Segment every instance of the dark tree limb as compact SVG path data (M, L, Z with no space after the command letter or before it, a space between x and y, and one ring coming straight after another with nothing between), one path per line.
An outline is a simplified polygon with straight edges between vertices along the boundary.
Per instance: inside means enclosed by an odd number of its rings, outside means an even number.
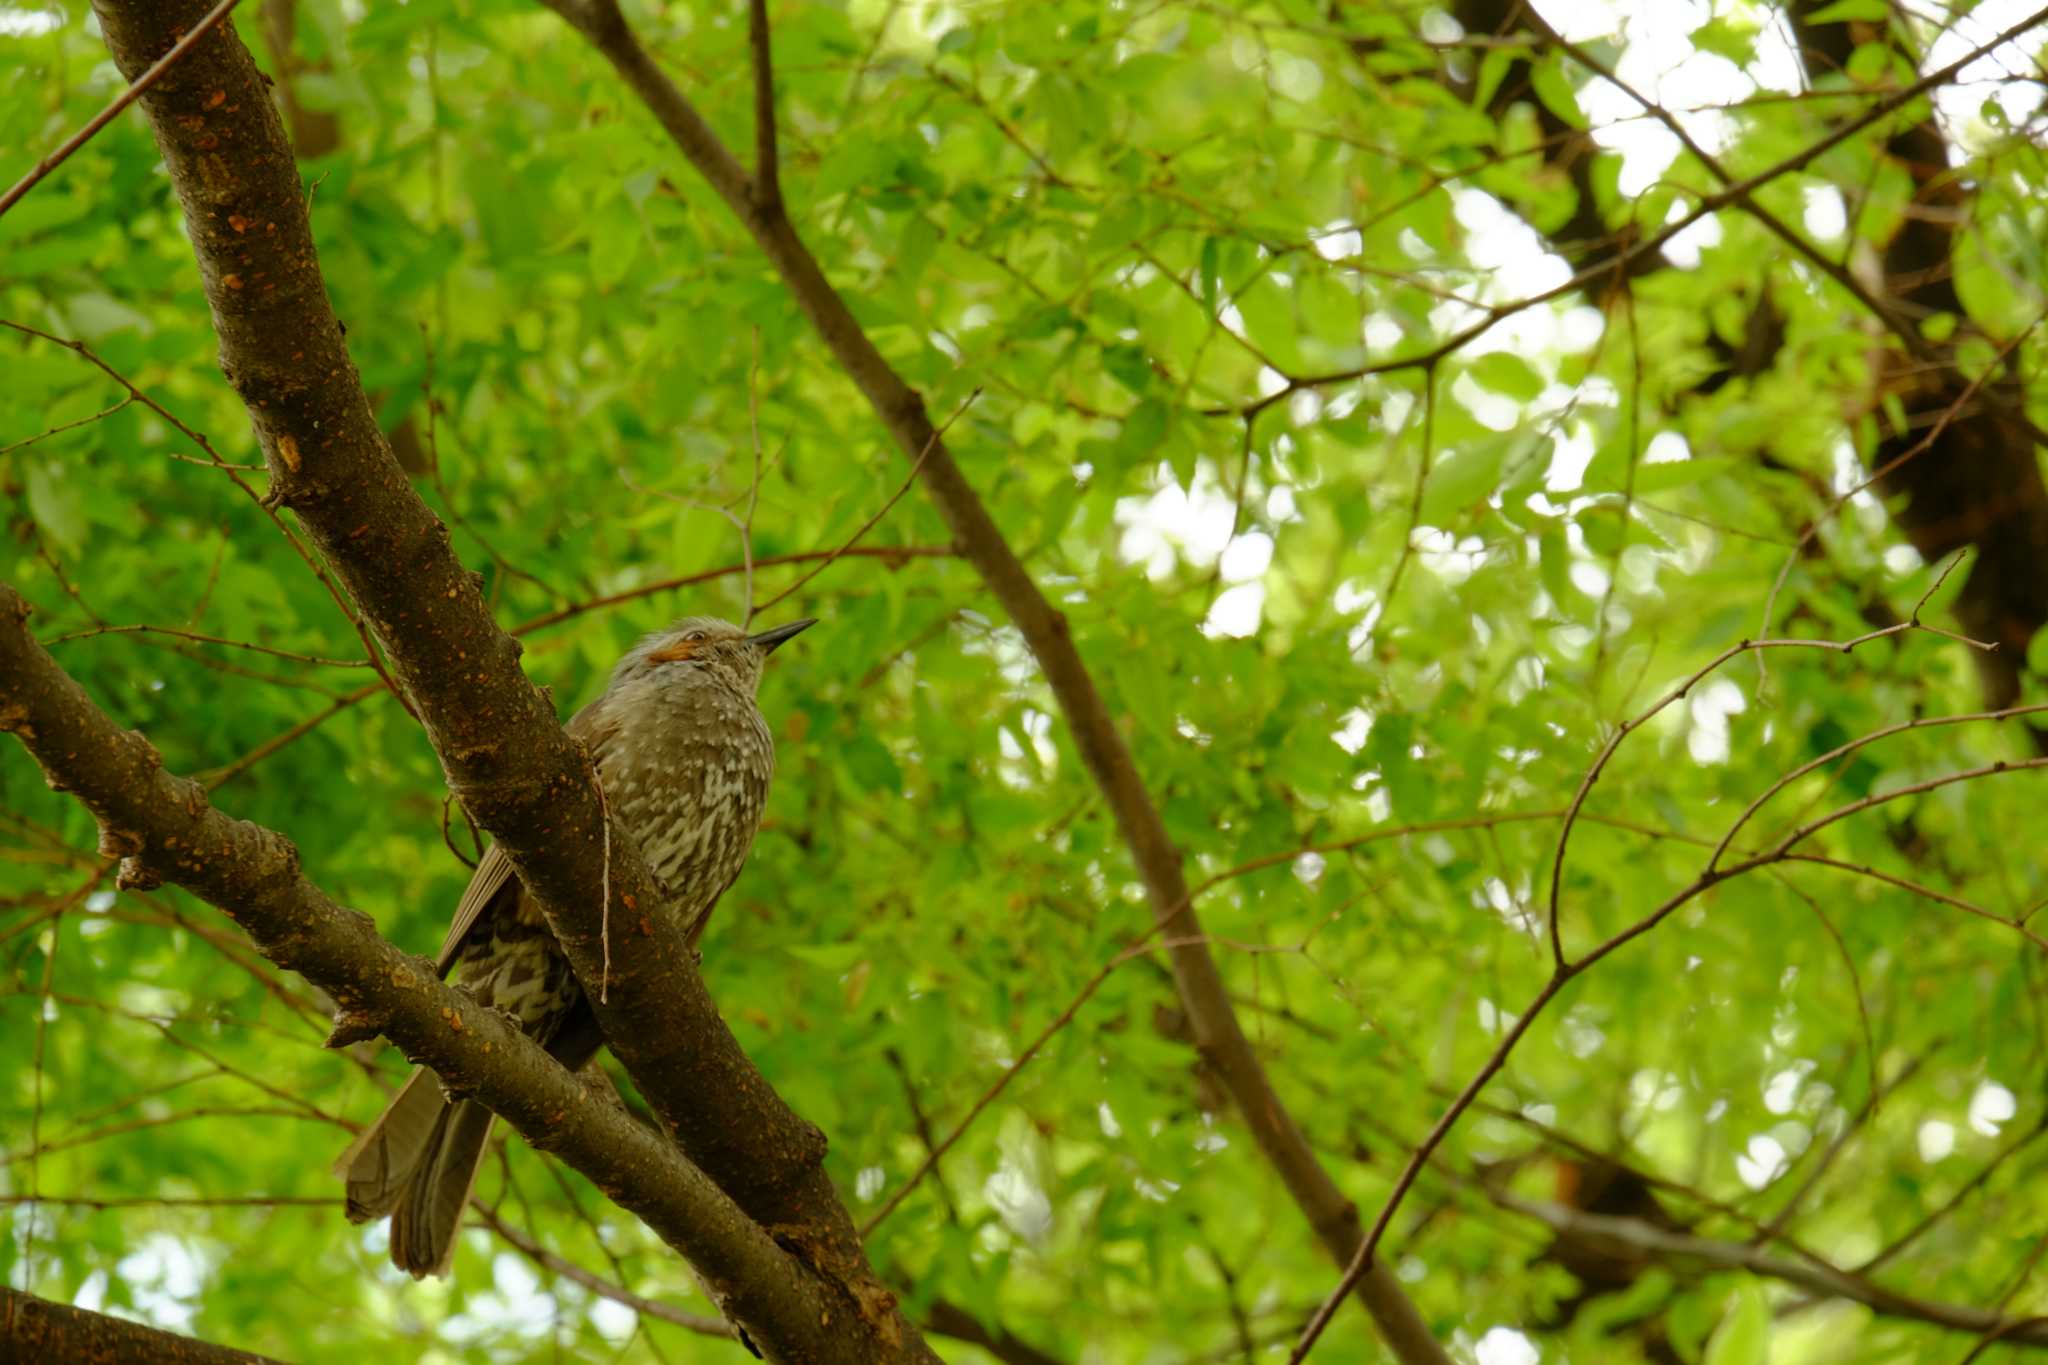
M1996 1335L2001 1342L2048 1349L2048 1320L2008 1318L1994 1310L1926 1300L1891 1290L1862 1277L1824 1264L1778 1255L1752 1243L1716 1240L1662 1226L1642 1218L1602 1215L1495 1191L1489 1195L1498 1205L1546 1224L1580 1254L1632 1261L1648 1257L1673 1268L1738 1269L1796 1286L1818 1296L1861 1303L1880 1315L1929 1323L1956 1331Z
M488 1104L537 1148L552 1150L689 1258L728 1314L793 1359L868 1359L843 1350L815 1326L839 1302L666 1141L563 1068L504 1017L441 982L427 960L404 954L380 936L369 918L336 903L302 874L296 849L283 835L214 810L197 784L164 771L155 749L138 733L121 730L49 656L27 631L28 605L8 586L0 583L0 730L10 731L42 766L52 787L70 792L99 821L103 857L120 857L124 888L174 882L221 909L242 927L266 958L371 1013L411 1060L434 1068L447 1084Z
M1956 367L1957 345L1929 343L1917 328L1934 314L1964 314L1953 283L1952 257L1967 219L1969 188L1950 164L1946 140L1932 115L1899 123L1883 136L1883 153L1910 176L1914 197L1882 253L1882 278L1874 287L1821 256L1749 194L1756 180L1735 181L1687 137L1676 118L1629 90L1735 192L1712 196L1749 212L1825 272L1898 341L1893 349L1873 338L1873 391L1863 405L1871 420L1885 424L1868 457L1907 541L1931 564L1967 546L1977 553L1953 608L1967 634L2000 643L1997 651L1975 655L1989 707L2005 707L2018 698L2028 643L2048 618L2048 492L2036 459L2040 433L2025 414L2025 396L2016 382L2003 378L1970 391L1973 380ZM1821 81L1841 71L1860 42L1901 39L1891 26L1856 19L1814 20L1825 0L1801 0L1785 7L1809 69ZM1571 221L1548 235L1553 247L1577 265L1585 255L1586 234L1600 223L1592 203L1588 136L1534 100L1545 137L1560 139L1550 163L1569 174L1580 199ZM1467 31L1502 35L1521 28L1602 75L1604 67L1558 36L1526 0L1459 0L1454 12ZM1784 338L1784 321L1767 295L1758 299L1741 346L1722 348L1732 373L1756 373L1770 364ZM1488 110L1496 115L1529 92L1512 78L1495 92ZM1962 407L1928 447L1903 460L1939 415ZM1884 416L1886 397L1898 398L1907 419L1894 428ZM2045 18L2039 11L2000 37L2000 42ZM1725 373L1700 386L1703 393L1717 388ZM2036 731L2036 747L2048 746L2048 734Z
M142 101L181 203L219 338L222 370L248 408L272 478L271 497L292 510L386 644L393 674L411 698L457 797L504 848L542 906L580 981L593 989L607 969L601 943L612 926L607 990L587 989L611 1047L687 1155L759 1225L774 1228L797 1266L835 1300L831 1349L808 1347L819 1317L805 1324L741 1318L763 1350L803 1359L927 1358L921 1339L868 1266L845 1210L823 1169L824 1136L790 1110L741 1051L708 996L680 927L667 914L631 840L603 838L603 811L585 755L562 731L550 702L520 672L518 645L492 618L473 575L450 552L448 531L414 492L378 428L323 288L291 147L258 69L232 30L220 29L198 44ZM124 73L143 70L205 12L194 0L97 0L107 47ZM352 984L334 992L343 1007L385 1028L395 1019L388 996ZM610 904L598 905L590 889L609 884Z
M1539 50L1512 59L1519 65L1490 93L1485 112L1497 121L1519 102L1533 110L1542 142L1544 162L1567 178L1576 198L1571 216L1548 232L1547 239L1577 274L1607 261L1616 233L1605 222L1595 187L1593 171L1602 151L1589 129L1567 121L1536 95L1525 64L1543 59ZM1468 34L1506 37L1531 14L1528 0L1455 0L1453 15ZM1659 252L1647 251L1614 257L1617 279L1629 279L1669 265ZM1446 82L1464 99L1477 95L1475 81L1450 77Z
M756 152L753 186L759 210L765 214L780 214L783 210L780 184L771 37L766 0L749 0L749 33L754 95L754 129Z
M1249 1045L1192 905L1182 861L1137 770L1128 745L1073 641L1067 618L1044 597L965 476L916 393L879 352L780 207L766 207L739 162L634 35L614 0L544 0L602 54L755 239L841 366L860 389L906 457L921 462L918 474L965 558L972 562L1030 647L1065 715L1078 751L1111 810L1145 886L1203 1062L1224 1083L1265 1158L1279 1174L1319 1240L1339 1264L1349 1261L1363 1241L1358 1213L1319 1161ZM1357 1293L1397 1357L1413 1365L1450 1359L1393 1275L1376 1263L1357 1281Z
M0 1286L0 1365L56 1365L60 1362L93 1362L97 1365L280 1365L272 1358L170 1333L120 1318L56 1303Z
M299 94L300 78L308 74L325 75L332 64L325 59L310 63L300 55L297 45L298 0L262 0L260 8L263 36L276 77L276 93L286 119L296 153L302 159L313 160L337 150L341 144L340 118L330 110L308 108Z
M1063 1361L1016 1337L999 1325L991 1327L964 1307L942 1300L932 1304L927 1312L926 1325L931 1332L975 1345L1006 1365L1068 1365Z
M1939 347L1940 365L1924 365L1887 351L1877 359L1870 414L1885 425L1868 460L1873 468L1888 470L1879 484L1909 542L1929 563L1966 546L1976 550L1975 562L1954 604L1955 615L1969 633L1999 642L2000 649L1977 659L1988 705L2006 706L2019 697L2029 642L2048 619L2048 489L2038 459L2039 433L2025 415L2025 394L2018 380L2000 376L1948 423L1928 449L1902 461L1932 419L1956 405L1973 381L1954 366L1955 343ZM1882 294L1912 321L1946 313L1960 318L1959 337L1973 333L1954 285L1953 258L1969 220L1970 190L1967 178L1951 166L1946 140L1929 107L1924 117L1895 125L1883 142L1883 153L1909 176L1913 196L1882 253ZM1857 46L1866 41L1903 41L1890 26L1857 20L1825 20L1819 0L1799 0L1786 9L1810 75L1823 82L1845 66ZM1886 396L1898 399L1907 419L1895 429L1881 416ZM2035 746L2048 753L2048 732L2035 730Z

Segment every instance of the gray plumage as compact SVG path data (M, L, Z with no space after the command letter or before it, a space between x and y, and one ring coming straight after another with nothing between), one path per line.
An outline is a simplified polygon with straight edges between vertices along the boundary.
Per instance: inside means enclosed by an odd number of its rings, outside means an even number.
M815 622L808 619L752 636L716 618L690 617L644 639L617 664L605 693L567 722L566 731L585 745L596 764L615 832L631 836L694 947L718 899L741 871L759 825L774 766L773 738L754 700L763 666L772 650ZM414 1276L447 1274L462 1213L480 1165L493 1116L474 1100L448 1101L435 1077L421 1069L335 1166L346 1182L348 1217L357 1223L391 1215L391 1259ZM572 1070L589 1062L602 1042L594 1016L536 905L495 845L483 855L456 910L435 965L483 1005L511 1013L525 1031Z

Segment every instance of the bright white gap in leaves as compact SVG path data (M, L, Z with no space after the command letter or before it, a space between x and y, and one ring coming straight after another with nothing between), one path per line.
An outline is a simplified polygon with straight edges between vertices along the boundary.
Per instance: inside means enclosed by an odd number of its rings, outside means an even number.
M64 15L56 9L27 9L11 7L0 7L0 37L35 37L52 32L64 24Z
M1687 705L1692 723L1687 741L1689 753L1696 762L1705 765L1726 763L1730 752L1729 718L1746 710L1747 701L1740 687L1728 678L1714 678L1695 690Z
M1983 116L1986 100L1994 102L2006 121L2017 126L2039 110L2044 95L2033 66L2047 39L2038 30L1996 49L1962 69L1956 82L1935 92L1935 105L1952 140L1962 145L1956 150L1964 155L2004 134ZM1923 71L1936 70L1966 55L2028 16L2037 6L2037 0L1982 0L1966 14L1943 13L1943 27L1922 62Z
M142 1320L157 1327L189 1333L195 1316L194 1302L207 1279L208 1266L194 1249L168 1234L152 1234L116 1265L115 1272L125 1285Z
M1747 1187L1753 1190L1760 1190L1783 1171L1788 1163L1788 1156L1782 1144L1771 1135L1757 1135L1751 1139L1745 1152L1736 1157L1737 1175Z
M1473 1356L1479 1365L1538 1365L1542 1354L1531 1339L1521 1331L1505 1326L1495 1326L1487 1331L1473 1347Z
M609 1343L622 1347L631 1340L638 1327L638 1314L632 1309L611 1299L594 1297L586 1310L591 1324Z
M1968 1123L1973 1131L1983 1136L1996 1136L2004 1123L2014 1117L2017 1111L2016 1100L2013 1092L1997 1082L1987 1080L1981 1084L1973 1096L1968 1110Z
M469 1343L504 1334L513 1334L539 1340L553 1334L560 1310L556 1294L542 1292L539 1279L522 1257L502 1251L491 1257L493 1285L489 1291L467 1295L464 1312L444 1320L441 1330L455 1342ZM474 1229L464 1239L488 1247L488 1235Z

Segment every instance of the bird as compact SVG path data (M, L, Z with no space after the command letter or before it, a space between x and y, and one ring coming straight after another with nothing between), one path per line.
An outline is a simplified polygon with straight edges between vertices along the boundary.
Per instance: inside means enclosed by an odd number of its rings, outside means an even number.
M765 663L776 649L817 622L810 617L752 635L716 617L693 616L642 639L617 665L603 694L572 717L565 728L592 756L613 827L633 839L694 951L716 903L740 872L758 829L774 766L774 741L755 699ZM447 1275L462 1217L495 1116L477 1101L447 1096L433 1072L421 1067L334 1166L346 1185L346 1215L357 1224L389 1216L391 1261L416 1278ZM603 1041L593 1012L533 898L524 889L500 845L481 855L434 964L442 976L455 969L458 989L516 1019L522 1030L573 1071L592 1060Z

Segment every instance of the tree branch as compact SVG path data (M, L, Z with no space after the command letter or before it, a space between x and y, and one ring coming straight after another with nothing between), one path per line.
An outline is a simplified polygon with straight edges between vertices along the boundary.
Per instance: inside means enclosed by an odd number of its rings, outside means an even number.
M1873 878L2006 925L2048 953L2048 943L2017 920L2006 920L1958 899L1873 869L1819 856L1795 853L1797 846L1828 827L1862 811L1914 795L1991 776L2048 768L2048 756L2016 761L2000 761L1900 785L1841 805L1789 831L1768 848L1721 867L1712 857L1692 882L1576 959L1567 957L1556 934L1556 901L1552 903L1553 968L1548 978L1504 1032L1491 1052L1409 1156L1351 1264L1309 1322L1288 1361L1299 1365L1313 1348L1355 1279L1367 1272L1394 1215L1434 1153L1565 986L1635 940L1651 932L1681 908L1727 882L1748 873L1792 861L1814 862ZM1622 738L1728 660L1747 652L1771 648L1812 648L1848 653L1859 645L1908 630L1938 633L1914 619L1844 641L1802 639L1745 641L1725 651L1621 729L1595 759L1579 789L1560 832L1560 850L1585 796ZM1562 877L1561 852L1553 875Z
M677 1309L666 1303L637 1294L552 1251L504 1219L497 1211L472 1195L470 1207L484 1225L539 1266L592 1292L644 1315L700 1335L729 1339L735 1337L730 1324L721 1319Z
M1498 1190L1489 1196L1503 1207L1541 1221L1563 1237L1590 1248L1630 1256L1648 1253L1666 1264L1690 1262L1714 1269L1737 1269L1792 1284L1823 1297L1858 1302L1883 1315L1921 1321L1960 1331L1996 1335L2001 1342L2048 1348L2048 1320L2007 1318L1995 1311L1920 1299L1892 1291L1852 1273L1776 1255L1753 1244L1721 1241L1661 1228L1642 1219L1591 1214L1548 1202L1526 1200Z
M973 563L1031 649L1064 713L1081 756L1112 811L1145 885L1156 926L1170 942L1173 975L1203 1059L1227 1088L1257 1142L1333 1259L1346 1264L1362 1243L1357 1210L1323 1167L1248 1044L1194 910L1182 863L1107 706L1074 644L1067 619L1043 596L959 467L917 394L892 368L837 293L781 208L759 203L736 159L632 33L614 0L543 0L596 46L756 240L830 350L869 402L906 457L922 462L918 473L964 556ZM1398 1358L1413 1365L1438 1365L1450 1359L1406 1294L1385 1267L1374 1265L1356 1282L1359 1295Z
M450 551L448 530L415 494L378 427L324 291L292 153L260 72L230 29L211 34L142 100L181 203L219 338L222 369L247 406L272 476L271 497L291 508L387 645L393 674L413 699L455 794L506 850L524 884L538 899L580 982L600 979L604 923L634 926L613 944L607 1001L587 991L610 1046L691 1159L757 1222L797 1249L784 1265L824 1286L832 1308L783 1321L753 1306L740 1322L765 1352L804 1360L929 1357L919 1336L868 1266L845 1210L823 1169L824 1136L788 1109L739 1048L707 994L680 925L667 915L636 847L619 838L605 859L604 811L582 751L562 731L551 704L519 671L519 645L492 620L478 583ZM97 0L108 48L124 73L143 69L203 12L195 1ZM383 1027L397 1018L388 994L348 981L336 999ZM601 906L589 890L609 883L611 904ZM637 1192L599 1183L623 1203Z
M96 115L0 196L0 216L4 214L49 174L76 152L160 79L235 8L240 0L222 0L152 65L134 77L129 85Z
M432 1067L451 1088L481 1099L539 1149L552 1150L689 1258L733 1318L802 1359L852 1359L814 1324L839 1306L837 1297L800 1268L770 1237L658 1135L581 1083L503 1016L439 981L428 961L407 955L380 937L368 917L339 905L304 877L293 844L275 832L216 811L195 783L164 771L155 749L138 733L119 730L27 631L28 606L11 587L0 583L0 730L10 731L42 766L52 786L72 793L100 823L102 856L122 858L120 883L125 889L172 881L224 911L243 927L265 957L372 1013L411 1060Z
M754 201L762 214L779 215L784 211L780 188L771 39L766 0L749 0L749 39L752 62L754 99L755 171L753 179Z
M89 1361L123 1365L157 1362L163 1365L280 1365L273 1358L170 1333L127 1320L50 1301L0 1286L0 1361Z

